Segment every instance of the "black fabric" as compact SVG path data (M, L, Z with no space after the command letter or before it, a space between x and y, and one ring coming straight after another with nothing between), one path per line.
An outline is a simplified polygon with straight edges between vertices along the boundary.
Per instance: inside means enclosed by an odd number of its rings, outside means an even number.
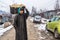
M20 12L22 9L24 12L24 8L20 8Z
M0 22L0 25L4 24L2 23L4 22Z
M28 10L25 10L28 12L21 15L20 14L16 15L15 19L14 20L14 26L16 33L16 40L27 40L28 39L27 34L27 29L26 24L26 20L29 14Z
M18 12L18 8L10 7L10 13L13 14L17 14Z

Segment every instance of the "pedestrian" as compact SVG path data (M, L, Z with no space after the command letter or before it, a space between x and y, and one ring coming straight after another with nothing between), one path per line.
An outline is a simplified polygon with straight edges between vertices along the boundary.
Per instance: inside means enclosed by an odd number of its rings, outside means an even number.
M27 32L26 21L27 17L28 19L29 11L25 8L27 7L21 7L23 8L19 8L20 12L20 13L17 14L14 19L14 26L16 33L16 39L14 40L28 40L27 36ZM24 12L25 10L26 12L27 13Z
M3 23L3 18L1 14L0 16L0 25L4 24Z

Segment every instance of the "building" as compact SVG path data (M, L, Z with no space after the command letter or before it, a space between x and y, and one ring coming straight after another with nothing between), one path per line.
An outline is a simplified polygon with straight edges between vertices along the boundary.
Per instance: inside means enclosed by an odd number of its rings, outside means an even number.
M58 12L60 12L60 9L56 10L51 10L44 12L40 13L40 16L43 16L41 15L42 13L44 18L48 18L48 19L58 15Z

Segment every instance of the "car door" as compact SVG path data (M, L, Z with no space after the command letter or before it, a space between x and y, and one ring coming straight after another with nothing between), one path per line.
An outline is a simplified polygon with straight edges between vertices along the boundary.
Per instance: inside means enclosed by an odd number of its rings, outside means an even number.
M50 26L50 30L53 31L54 31L55 26L56 28L57 21L52 21L54 22L51 22Z
M55 28L58 23L58 19L59 21L60 19L59 17L56 17L54 21L52 21L50 25L51 25L50 28L51 31L54 31Z
M48 23L48 29L52 31L55 26L56 20L55 22L56 18L55 16L54 18L53 18L49 21L52 21Z

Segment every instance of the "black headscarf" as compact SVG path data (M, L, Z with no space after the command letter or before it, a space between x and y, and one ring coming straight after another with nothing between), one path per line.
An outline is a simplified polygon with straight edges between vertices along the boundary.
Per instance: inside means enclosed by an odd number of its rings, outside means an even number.
M24 5L22 8L19 9L24 11L25 7Z

